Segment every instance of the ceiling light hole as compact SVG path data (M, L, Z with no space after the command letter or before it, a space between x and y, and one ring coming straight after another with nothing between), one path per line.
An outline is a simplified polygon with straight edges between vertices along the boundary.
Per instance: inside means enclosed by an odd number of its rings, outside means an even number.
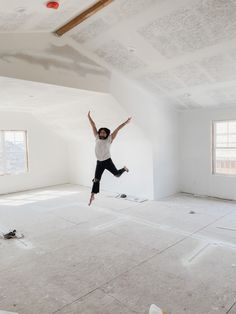
M24 7L19 7L15 9L15 12L20 13L22 13L26 11L26 8Z
M136 52L136 48L131 46L129 48L128 46L128 51L131 53L135 53Z

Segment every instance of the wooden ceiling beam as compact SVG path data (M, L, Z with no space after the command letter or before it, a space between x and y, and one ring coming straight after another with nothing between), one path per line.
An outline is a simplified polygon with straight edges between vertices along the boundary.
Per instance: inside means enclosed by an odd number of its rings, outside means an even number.
M99 1L98 1L94 4L82 12L76 17L58 29L54 32L59 37L63 35L81 23L88 18L93 15L97 12L102 9L109 4L115 0L101 0Z

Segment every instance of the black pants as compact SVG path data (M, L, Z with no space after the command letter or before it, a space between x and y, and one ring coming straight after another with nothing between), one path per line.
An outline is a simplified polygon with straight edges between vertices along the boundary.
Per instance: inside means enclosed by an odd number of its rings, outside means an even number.
M100 187L100 181L103 173L106 169L111 172L114 176L119 177L125 172L125 169L123 168L119 170L116 168L111 158L108 159L104 161L97 161L97 164L95 174L93 181L92 193L96 194L99 193Z

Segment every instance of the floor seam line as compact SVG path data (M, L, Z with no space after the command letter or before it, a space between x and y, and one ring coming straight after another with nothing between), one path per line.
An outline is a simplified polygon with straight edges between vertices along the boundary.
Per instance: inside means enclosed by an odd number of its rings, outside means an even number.
M106 292L102 290L103 292L104 293L115 300L116 301L121 304L121 305L134 313L139 314L137 311L133 310L126 305L118 299Z
M154 250L159 252L161 251L157 249L157 248L149 246L149 245L139 243L138 241L131 239L126 236L122 236L118 234L111 230L107 231L107 232L111 233L116 236L120 238L124 238L135 243L140 246L140 247L145 248L152 250Z
M216 219L212 222L201 228L191 233L191 236L203 230L212 225L218 221L233 213L235 211L233 210L231 211L226 214L225 214L222 216Z
M159 254L159 252L158 252L154 254L154 255L147 259L143 261L136 265L135 265L131 268L121 273L109 280L92 290L87 293L86 294L81 296L70 303L67 304L62 307L51 313L52 314L58 313L60 311L64 308L71 305L76 302L80 300L82 298L87 296L95 291L100 289L101 290L105 293L107 293L101 288L108 284L112 281L118 278L128 272L148 261L150 259Z
M89 295L99 289L99 287L96 288L83 295L69 303L68 303L55 311L50 314L53 314L58 313L58 312L67 307L77 302L81 299Z
M118 278L124 274L132 270L140 265L141 265L146 262L150 259L159 254L159 252L156 252L154 255L147 259L135 265L131 268L121 273L109 280L92 290L84 295L83 295L70 303L69 303L65 305L61 308L51 313L52 314L58 313L59 311L68 306L69 306L78 301L82 298L85 297L95 291L99 289L106 293L102 288L104 286L108 284L112 281Z
M231 310L233 309L236 304L236 300L232 305L227 311L226 314L230 314Z

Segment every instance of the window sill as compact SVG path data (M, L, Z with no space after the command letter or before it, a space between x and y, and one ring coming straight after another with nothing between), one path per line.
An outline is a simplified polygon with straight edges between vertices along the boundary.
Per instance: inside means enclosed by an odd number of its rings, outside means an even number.
M226 174L216 173L212 173L213 176L226 177L232 178L236 178L236 174Z
M25 174L29 174L29 171L25 171L27 172L13 173L0 174L0 177L6 177L7 175L7 177L11 176L15 176Z

